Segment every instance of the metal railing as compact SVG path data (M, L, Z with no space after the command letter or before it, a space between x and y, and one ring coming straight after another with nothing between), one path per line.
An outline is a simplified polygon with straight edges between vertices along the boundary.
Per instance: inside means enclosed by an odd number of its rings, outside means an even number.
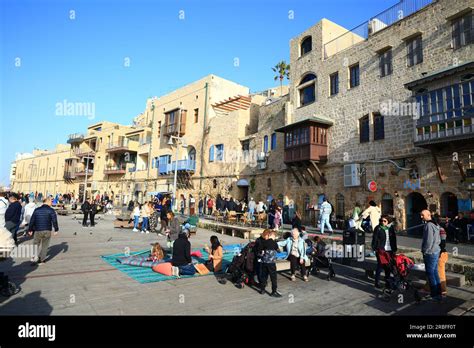
M115 165L110 165L105 167L105 171L126 171L126 163L121 163L123 164Z
M352 29L324 44L324 57L327 58L352 46L369 38L369 36L397 22L418 11L437 0L401 0L400 2L387 9Z
M80 133L73 133L68 136L68 141L66 142L70 143L74 142L83 141L84 139L84 134Z

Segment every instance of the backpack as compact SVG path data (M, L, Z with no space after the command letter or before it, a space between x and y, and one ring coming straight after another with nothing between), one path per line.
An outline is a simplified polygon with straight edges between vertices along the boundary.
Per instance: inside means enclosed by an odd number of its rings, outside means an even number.
M277 251L275 250L264 250L264 252L261 259L262 261L262 263L266 263L266 264L270 263L274 263L276 260Z

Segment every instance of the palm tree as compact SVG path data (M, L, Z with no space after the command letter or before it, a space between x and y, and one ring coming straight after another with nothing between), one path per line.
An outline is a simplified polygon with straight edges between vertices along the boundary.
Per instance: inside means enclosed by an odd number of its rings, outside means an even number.
M277 73L277 74L274 78L275 81L279 80L280 82L280 91L282 95L282 86L283 80L286 76L287 79L289 79L290 66L288 63L288 66L284 60L282 60L276 65L272 69L273 71Z

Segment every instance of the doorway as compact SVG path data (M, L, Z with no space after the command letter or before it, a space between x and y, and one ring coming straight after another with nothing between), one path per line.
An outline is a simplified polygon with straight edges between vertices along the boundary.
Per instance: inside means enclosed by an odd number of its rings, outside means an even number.
M454 194L450 192L446 192L441 195L440 209L442 218L443 217L448 217L451 219L458 215L458 207L457 196Z
M411 227L417 226L423 223L420 215L421 211L428 208L427 202L424 197L420 193L416 192L412 192L407 196L406 205L406 229L410 228L407 232L409 235L422 236L423 227L421 226L417 228L412 228Z

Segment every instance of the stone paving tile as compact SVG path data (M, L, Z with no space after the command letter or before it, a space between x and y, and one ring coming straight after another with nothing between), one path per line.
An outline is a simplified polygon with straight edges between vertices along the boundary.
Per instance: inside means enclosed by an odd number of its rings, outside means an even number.
M22 291L9 299L0 297L0 315L26 314L81 315L243 315L352 315L445 314L457 304L474 297L472 288L449 288L450 298L447 304L440 305L429 303L414 306L412 297L408 296L406 305L399 304L394 300L387 304L378 298L379 291L374 289L371 282L366 279L362 271L335 264L337 277L329 283L323 276L310 278L308 283L301 281L291 282L286 273L278 276L279 291L284 295L279 299L260 294L248 287L239 290L229 282L224 285L218 283L215 277L210 276L141 284L104 262L99 256L124 251L127 246L132 251L147 249L157 240L165 246L165 238L152 234L141 234L122 229L114 229L109 216L93 229L83 229L72 218L60 216L59 221L61 230L59 235L52 239L50 253L51 259L42 267L31 267L28 260L8 260L0 263L0 271L6 271L15 283L21 286ZM215 232L199 229L197 235L192 237L191 242L194 248L203 246ZM244 240L218 234L221 241L227 244L244 242ZM75 296L75 303L70 303L71 294Z

